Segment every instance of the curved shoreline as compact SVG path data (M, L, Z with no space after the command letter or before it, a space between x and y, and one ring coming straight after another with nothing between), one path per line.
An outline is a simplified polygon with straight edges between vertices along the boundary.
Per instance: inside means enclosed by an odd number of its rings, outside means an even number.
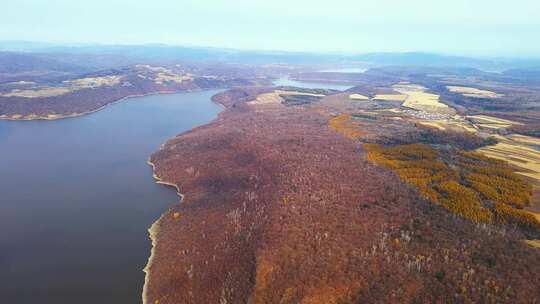
M154 258L155 249L158 243L158 239L157 236L159 232L160 228L160 223L162 219L169 211L165 211L150 227L148 230L150 240L152 245L150 255L148 259L147 263L143 269L145 276L142 293L142 303L147 304L147 291L149 280L151 268ZM183 199L184 195L180 193L180 189L178 185L173 183L163 181L157 174L155 165L149 158L146 163L152 168L153 176L156 184L160 184L176 188L177 195L181 198L180 199L179 203L181 203ZM164 145L161 145L160 150L162 149Z
M150 278L151 267L153 263L154 259L155 249L158 243L158 236L160 229L160 223L163 218L169 211L168 210L163 213L160 216L150 227L148 230L150 240L152 245L150 255L146 264L143 270L145 276L142 293L141 295L142 299L142 304L148 304L147 293L148 285ZM178 196L180 197L179 203L183 202L184 195L180 192L180 188L177 184L170 182L166 182L157 174L156 166L151 160L150 156L146 163L152 168L152 172L155 183L167 186L174 187ZM213 95L210 99L211 102L218 105L222 107L222 111L218 113L218 117L214 118L211 122L218 118L227 108L222 103L212 100ZM158 151L163 149L166 144L168 140L161 144Z
M145 272L145 277L143 285L142 295L142 303L145 304L147 303L147 288L148 288L147 284L149 280L150 269L153 263L154 254L157 243L157 235L160 229L160 222L165 213L164 213L152 224L148 230L150 241L151 239L151 251L147 263L143 269L144 274Z
M0 115L0 120L13 121L52 121L79 117L95 113L115 104L133 98L143 97L157 95L166 95L188 93L199 92L203 91L225 89L222 87L216 87L218 88L195 89L190 90L174 91L164 91L154 92L142 94L137 94L129 95L113 101L93 110L77 113L63 115L51 114L49 115L54 115L54 117L44 116L39 116L35 114L29 114L20 118L15 118L4 115ZM28 117L33 115L36 117Z

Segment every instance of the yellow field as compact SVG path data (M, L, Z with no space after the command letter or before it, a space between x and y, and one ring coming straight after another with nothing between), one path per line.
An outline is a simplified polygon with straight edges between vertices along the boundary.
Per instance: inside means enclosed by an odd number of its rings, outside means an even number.
M248 104L258 105L265 104L281 104L283 100L279 95L279 94L274 91L275 92L266 93L258 95L256 99L252 101L248 102Z
M32 90L18 90L16 89L11 91L10 93L2 94L2 96L7 97L21 97L30 98L49 97L62 95L70 92L71 90L69 88L59 87L60 88L52 87L45 87L41 88Z
M502 141L493 146L488 146L478 149L478 151L490 157L507 161L510 164L520 169L518 173L540 181L540 151L537 150L522 143L507 139L506 141Z
M430 127L434 127L435 128L443 131L447 129L446 128L445 124L438 121L419 121L418 123L422 125Z
M351 94L350 96L349 94L349 99L356 100L369 100L369 97L359 94Z
M283 100L280 96L281 95L300 95L309 96L324 97L325 95L320 94L306 93L295 91L289 91L275 90L275 91L258 95L256 99L252 101L248 102L248 104L280 104L284 101Z
M373 98L374 100L383 101L398 101L403 102L407 99L407 95L397 94L378 94Z
M447 114L453 114L456 112L451 108L445 104L439 102L439 95L427 93L425 92L425 88L419 85L411 84L398 84L393 86L394 90L402 94L407 96L403 104L403 106L417 110L436 113Z
M64 83L70 86L72 90L87 88L93 88L103 86L111 86L119 84L121 77L119 76L104 76L102 77L93 77L77 79L68 81L64 81Z
M466 132L475 133L479 131L473 126L465 121L457 119L452 119L450 120L423 120L417 121L417 123L425 126L432 127L436 128L440 130L448 130L462 132Z
M112 86L120 83L120 76L106 76L102 77L83 78L68 81L64 81L62 87L46 87L24 90L20 90L16 89L11 91L10 93L3 94L0 96L9 97L41 98L57 96L67 94L67 93L83 89L100 87L101 86Z
M509 120L494 117L485 115L475 115L471 116L466 116L466 117L478 126L481 127L491 129L496 129L507 128L513 125L521 125L521 123Z
M528 145L533 145L540 146L540 139L534 137L516 134L512 134L507 136L507 138L511 139L513 141Z
M187 75L179 75L171 73L158 73L156 78L155 81L157 84L162 84L165 82L172 82L181 83L184 81L190 80L194 79L191 76Z
M524 242L533 247L540 249L540 240L524 240Z
M535 217L540 223L540 213L536 213L536 212L529 211L529 213L531 213L534 217L535 215Z
M452 86L447 86L447 88L450 92L459 93L463 95L463 96L479 98L499 98L505 96L491 91L478 89L470 87Z

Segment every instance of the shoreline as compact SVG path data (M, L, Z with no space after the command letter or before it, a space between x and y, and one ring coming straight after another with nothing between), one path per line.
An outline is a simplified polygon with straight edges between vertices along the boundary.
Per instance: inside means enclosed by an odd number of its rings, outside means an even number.
M159 241L158 236L160 229L160 223L164 216L169 212L170 209L161 214L159 218L152 224L148 230L149 237L151 241L151 251L147 263L143 269L145 276L142 293L142 304L148 304L147 293L148 286L150 279L151 267L153 263L155 254L155 249ZM152 161L150 156L146 162L152 169L152 175L156 184L159 184L175 188L177 194L180 198L179 205L183 200L185 195L180 192L180 187L176 184L171 182L167 182L162 179L157 173L156 166ZM213 100L214 94L209 100L213 103L218 105L222 107L222 111L218 113L216 117L204 125L208 124L219 118L222 114L226 112L227 107L221 103ZM168 139L160 145L158 151L162 150L170 139Z
M129 95L113 101L93 110L88 111L79 113L68 114L64 115L60 114L49 114L52 115L57 115L53 117L43 116L38 116L34 114L29 114L20 118L15 118L4 115L0 115L0 120L11 121L52 121L79 117L95 113L105 109L109 106L111 106L117 103L125 101L132 98L144 97L148 96L159 95L166 95L188 93L198 92L205 91L213 90L226 89L226 87L216 87L218 88L198 89L187 90L177 91L161 91L142 94L137 94ZM28 117L33 115L36 117Z
M163 213L160 216L150 227L148 230L148 235L151 241L151 251L146 265L142 270L145 274L142 293L142 304L147 304L147 292L148 284L150 281L150 275L151 269L154 259L155 253L155 249L158 243L158 236L160 229L160 223L163 218L169 211L168 210ZM180 197L180 204L183 200L184 195L180 193L180 189L178 185L173 183L163 181L158 175L156 171L156 167L149 157L146 163L152 168L153 176L155 183L167 186L174 187L178 196ZM164 144L161 144L160 150L163 148Z
M174 91L161 91L142 94L137 94L129 95L113 101L93 110L77 113L68 114L64 115L48 114L52 116L39 116L35 114L30 114L17 118L13 118L6 115L0 115L0 120L9 121L52 121L79 117L95 113L121 102L128 101L129 99L156 95L166 95L190 93L217 90L226 90L231 88L227 85L226 87L206 88L202 89L200 88L188 90ZM141 296L143 304L148 304L147 291L150 278L151 269L154 259L155 253L155 249L159 241L158 236L160 230L161 220L170 212L170 208L158 216L159 218L155 220L147 230L149 239L151 240L151 250L146 264L142 270L145 274ZM146 163L152 168L152 173L155 183L158 184L172 187L176 189L176 194L180 197L179 204L183 201L184 196L180 191L179 186L173 183L164 181L157 173L155 164L149 158ZM220 106L221 110L213 119L203 125L210 123L218 118L227 108L222 103L214 101L211 96L208 101ZM169 139L160 145L159 150L163 149Z
M163 217L166 214L164 213L152 224L148 230L149 237L151 241L151 250L150 255L146 264L142 271L145 273L144 284L143 282L142 299L142 304L146 304L148 300L146 295L148 286L149 279L150 269L153 263L155 249L157 245L157 236L159 232L160 228L160 222Z

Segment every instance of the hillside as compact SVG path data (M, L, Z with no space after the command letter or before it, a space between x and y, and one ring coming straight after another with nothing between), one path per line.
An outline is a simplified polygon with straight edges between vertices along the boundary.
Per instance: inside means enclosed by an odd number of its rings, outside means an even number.
M152 228L155 250L147 268L148 275L144 297L146 303L333 303L502 302L529 303L538 298L540 279L540 253L521 242L522 232L509 227L478 224L449 212L443 207L428 201L389 170L369 162L364 147L357 139L384 135L384 125L375 132L368 124L348 122L347 117L335 122L331 117L341 106L336 94L301 106L285 105L284 92L271 103L260 102L259 95L268 94L268 89L242 91L238 89L216 96L214 100L227 106L227 110L213 123L193 130L168 141L162 149L150 157L160 181L177 185L184 196L182 203L171 208ZM351 132L361 126L358 132Z

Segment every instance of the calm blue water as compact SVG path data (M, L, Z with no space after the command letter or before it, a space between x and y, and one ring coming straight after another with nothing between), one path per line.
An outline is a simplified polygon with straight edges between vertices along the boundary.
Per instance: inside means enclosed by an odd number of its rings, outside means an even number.
M0 121L0 303L139 303L144 277L142 270L151 251L147 229L167 207L179 201L174 189L155 184L152 177L151 168L145 163L150 154L158 149L163 142L179 133L209 122L220 112L221 108L209 100L217 91L206 91L171 95L158 95L129 99L87 116L55 121Z

